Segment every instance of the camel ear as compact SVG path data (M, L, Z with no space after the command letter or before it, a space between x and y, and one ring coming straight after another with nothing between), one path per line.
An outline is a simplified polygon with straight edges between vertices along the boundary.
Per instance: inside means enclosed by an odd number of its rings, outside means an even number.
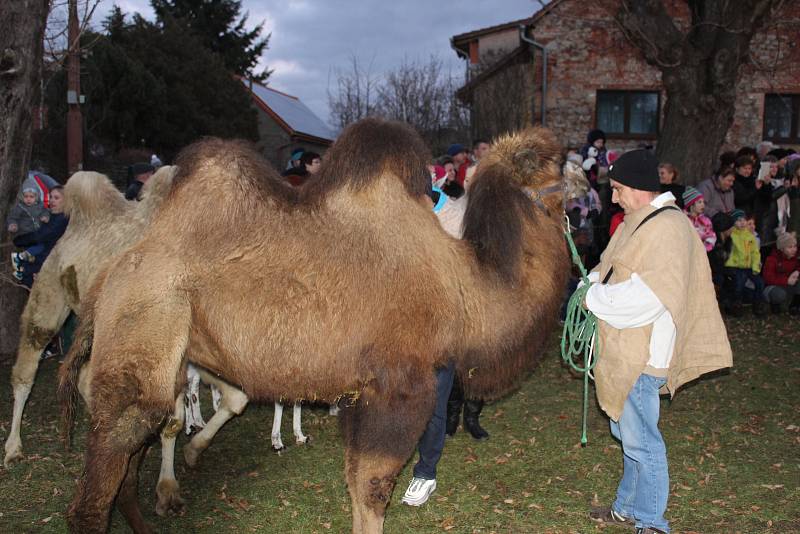
M531 148L526 148L514 153L512 157L512 162L515 169L522 177L529 177L537 171L540 165L539 155L535 149Z

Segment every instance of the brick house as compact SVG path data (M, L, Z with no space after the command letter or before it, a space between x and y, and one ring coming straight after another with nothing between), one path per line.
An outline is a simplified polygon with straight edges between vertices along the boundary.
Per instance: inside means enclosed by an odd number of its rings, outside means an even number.
M332 143L335 136L329 127L296 97L248 80L242 80L251 96L252 102L258 113L258 123L259 139L257 146L260 152L279 170L285 169L292 151L297 147L323 154Z
M638 49L627 41L609 11L577 0L553 0L530 17L453 36L450 43L457 54L468 62L466 83L456 94L472 108L472 137L487 137L528 124L545 124L555 131L564 146L577 147L583 144L589 129L600 128L607 133L609 147L623 149L657 142L666 96L661 84L661 71L646 63ZM800 2L787 2L779 16L771 18L751 41L751 59L743 66L738 86L734 122L727 134L723 150L752 145L766 139L784 146L800 146L800 43L797 38L800 25ZM683 30L688 25L689 15L685 2L666 0L669 10Z

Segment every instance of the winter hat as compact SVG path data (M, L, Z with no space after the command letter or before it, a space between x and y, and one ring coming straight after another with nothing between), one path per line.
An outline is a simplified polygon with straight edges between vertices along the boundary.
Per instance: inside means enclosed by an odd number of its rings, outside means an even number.
M466 151L465 147L461 144L456 143L449 146L447 150L447 155L451 157L452 157L458 154Z
M730 212L730 215L734 223L739 219L745 217L745 213L743 210L739 209L735 209Z
M795 234L792 232L785 232L777 236L776 245L777 249L783 252L784 251L791 246L797 245L797 240Z
M712 217L712 224L713 228L716 233L720 233L724 232L728 230L734 225L734 221L730 215L724 212L719 212Z
M24 187L22 191L23 195L25 193L32 193L38 198L39 193L37 189L33 187Z
M644 191L656 192L660 191L660 184L658 172L658 163L655 157L649 150L639 149L627 152L621 156L609 167L608 176L615 181L632 188Z
M606 135L603 130L599 129L593 129L588 133L587 137L587 141L589 145L593 145L596 140L601 139L605 142L606 140Z
M691 186L687 186L682 196L685 208L687 209L693 204L699 200L704 199L704 196L695 188Z

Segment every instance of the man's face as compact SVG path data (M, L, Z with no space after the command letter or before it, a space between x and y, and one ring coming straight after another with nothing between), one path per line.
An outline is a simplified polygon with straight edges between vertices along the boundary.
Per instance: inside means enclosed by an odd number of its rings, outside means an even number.
M798 250L797 244L794 244L787 247L783 250L784 255L788 258L792 258L797 254L797 250Z
M698 199L691 207L692 212L696 215L702 214L704 212L705 204L704 199Z
M665 184L671 184L675 175L665 167L659 167L659 177L660 183Z
M311 162L310 164L306 164L306 170L311 174L315 174L320 171L321 163L321 159L319 158L314 158Z
M598 138L600 139L596 139L593 143L593 146L600 150L604 147L605 141L603 138Z
M463 151L456 154L452 158L455 165L458 166L462 165L466 160L467 158L467 152Z
M719 180L719 187L721 191L728 191L732 188L735 181L735 176L731 175L726 175Z
M735 227L739 229L743 229L747 227L747 222L745 218L743 217L739 217L735 222Z
M149 178L154 174L152 171L150 171L138 175L134 178L139 182L146 183Z
M37 195L35 193L29 192L24 192L23 195L23 203L27 206L31 206L35 204L37 199Z
M752 173L753 169L753 165L748 163L737 168L737 173L744 177L749 177Z
M481 142L473 150L474 157L478 160L482 159L490 150L490 144Z
M623 208L626 215L639 209L651 201L654 195L645 191L637 190L611 179L610 183L612 190L612 202L616 203Z

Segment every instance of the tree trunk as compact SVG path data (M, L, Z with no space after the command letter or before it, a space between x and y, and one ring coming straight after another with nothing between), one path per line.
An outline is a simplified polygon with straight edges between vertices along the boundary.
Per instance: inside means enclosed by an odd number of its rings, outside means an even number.
M4 244L1 265L4 272L0 273L0 354L15 353L18 341L19 318L27 292L11 283L9 258L10 248L10 239L5 222L20 185L26 175L31 152L32 136L32 112L39 86L43 48L43 36L50 5L50 0L7 0L0 2L0 18L3 28L0 34L0 220L3 225L0 235Z
M672 163L678 168L685 184L694 184L710 176L716 164L718 152L733 121L740 67L747 61L752 37L767 17L773 16L786 4L785 0L743 0L737 3L720 0L686 0L690 26L683 31L671 16L664 0L623 0L606 6L616 6L616 19L625 35L642 53L646 61L660 69L667 97L664 112L664 120L657 147L659 161Z

